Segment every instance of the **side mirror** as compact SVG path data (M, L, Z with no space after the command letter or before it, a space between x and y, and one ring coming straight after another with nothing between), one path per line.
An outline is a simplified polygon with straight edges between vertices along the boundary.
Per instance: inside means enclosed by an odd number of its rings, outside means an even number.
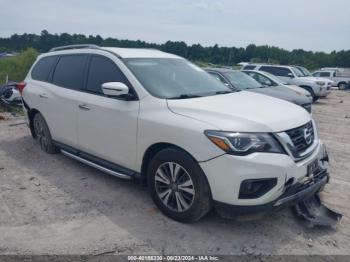
M102 84L102 92L107 96L113 97L117 97L130 94L129 93L129 88L124 83L120 82L108 82Z
M288 76L290 78L294 78L294 75L292 73L288 73L287 77Z

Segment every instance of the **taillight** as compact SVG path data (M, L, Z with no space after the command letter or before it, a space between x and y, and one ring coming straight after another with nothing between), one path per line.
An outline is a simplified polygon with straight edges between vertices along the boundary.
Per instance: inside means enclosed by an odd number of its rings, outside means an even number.
M17 84L17 88L21 95L22 95L22 93L26 85L27 84L23 81Z

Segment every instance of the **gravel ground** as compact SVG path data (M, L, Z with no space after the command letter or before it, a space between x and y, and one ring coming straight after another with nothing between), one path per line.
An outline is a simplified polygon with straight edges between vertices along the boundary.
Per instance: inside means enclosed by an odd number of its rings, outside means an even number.
M23 119L15 118L0 121L0 254L77 254L81 255L118 254L250 254L258 255L283 254L350 254L350 159L350 92L342 91L334 91L327 99L320 100L314 107L314 116L317 122L320 136L327 145L331 159L331 181L322 194L322 199L328 206L344 215L342 220L335 229L307 228L304 223L296 219L289 209L270 214L257 221L239 221L222 219L213 212L195 224L183 224L170 220L159 212L152 202L146 190L135 183L112 177L70 159L60 154L50 155L43 153L31 138L29 131L25 125L12 125L23 121Z

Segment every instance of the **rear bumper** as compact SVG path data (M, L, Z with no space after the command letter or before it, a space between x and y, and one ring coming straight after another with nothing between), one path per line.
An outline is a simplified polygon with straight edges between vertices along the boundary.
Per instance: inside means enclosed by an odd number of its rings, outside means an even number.
M280 197L275 200L265 204L260 205L248 206L241 206L226 204L218 201L214 201L215 208L220 215L224 217L230 217L230 218L248 214L257 213L265 213L293 205L323 190L324 186L328 183L329 179L329 174L326 170L322 170L311 180L304 183L298 183L286 189L284 193Z

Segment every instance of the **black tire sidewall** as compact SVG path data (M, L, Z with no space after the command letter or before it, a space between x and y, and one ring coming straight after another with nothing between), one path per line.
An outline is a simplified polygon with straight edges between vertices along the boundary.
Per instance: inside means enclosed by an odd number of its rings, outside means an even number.
M341 90L345 90L347 86L346 85L345 83L339 83L338 85L338 89Z
M313 101L314 102L318 100L318 98L315 94L312 88L310 87L302 87L311 94Z
M36 113L33 119L33 124L35 128L35 123L36 121L40 121L42 125L43 129L43 131L47 140L48 145L46 150L42 150L44 151L51 154L59 152L57 148L53 143L52 137L47 124L44 118L41 113ZM35 133L35 129L34 127L34 131ZM37 137L36 133L35 136Z
M184 151L174 148L169 148L161 151L151 160L147 172L149 190L153 200L159 209L166 215L180 222L193 222L198 220L210 210L211 204L211 195L208 183L203 172L196 161ZM167 162L174 162L179 164L186 169L192 180L194 185L195 193L194 201L190 209L184 212L176 212L169 209L165 206L159 198L156 192L154 179L156 171L159 167L159 166Z

